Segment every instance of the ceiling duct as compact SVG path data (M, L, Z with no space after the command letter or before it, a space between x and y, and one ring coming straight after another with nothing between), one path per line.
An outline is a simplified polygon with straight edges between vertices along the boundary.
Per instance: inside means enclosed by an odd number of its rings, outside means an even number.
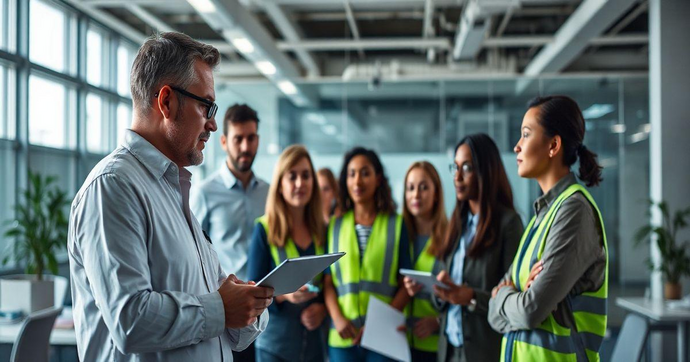
M460 19L456 34L455 43L452 54L454 59L459 60L471 60L475 58L482 48L483 43L487 35L491 25L491 16L493 15L506 13L520 7L520 0L471 0L464 9Z

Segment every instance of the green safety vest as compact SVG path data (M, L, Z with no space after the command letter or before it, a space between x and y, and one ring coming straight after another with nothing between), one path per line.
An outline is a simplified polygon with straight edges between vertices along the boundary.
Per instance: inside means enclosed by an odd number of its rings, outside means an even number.
M268 243L273 260L276 266L280 265L285 260L289 258L296 258L300 257L299 253L295 244L291 238L288 238L283 247L279 247L269 242ZM268 239L268 223L266 215L257 218L257 222L262 225ZM322 278L322 274L320 273L312 280L312 284L321 288ZM319 246L314 242L315 251L316 255L320 255L324 254L323 246Z
M407 315L407 323L408 329L412 330L416 322L421 319L427 317L438 317L439 313L434 307L431 300L432 296L429 292L420 291L412 300L410 304L405 309L405 315ZM426 243L424 249L419 256L414 265L414 270L433 273L435 275L440 271L441 265L435 257L427 252L432 242L430 237ZM413 333L408 334L408 339L412 348L427 352L437 353L439 336L437 332L424 339L417 338ZM414 253L413 248L411 248L411 253Z
M502 346L501 361L510 362L535 361L600 361L599 350L605 334L607 322L608 268L608 250L603 220L601 213L589 192L581 184L573 184L560 194L553 203L533 234L534 236L527 240L537 217L532 218L523 235L518 251L513 263L512 278L519 292L523 290L533 266L542 256L548 234L559 208L567 198L578 192L582 193L596 210L601 226L607 261L604 283L597 291L584 293L576 296L569 295L565 300L574 317L575 329L566 328L558 324L552 313L538 328L531 330L521 330L510 332L503 337Z
M364 256L360 258L359 246L355 228L355 220L353 211L348 211L341 217L332 219L329 226L329 253L342 252L347 253L340 260L330 266L332 278L338 297L338 303L342 313L356 328L360 328L364 325L370 296L374 296L384 302L390 303L398 289L398 257L402 219L399 215L377 214L365 251ZM336 330L332 325L329 334L329 347L349 347L353 345L353 339L342 339Z

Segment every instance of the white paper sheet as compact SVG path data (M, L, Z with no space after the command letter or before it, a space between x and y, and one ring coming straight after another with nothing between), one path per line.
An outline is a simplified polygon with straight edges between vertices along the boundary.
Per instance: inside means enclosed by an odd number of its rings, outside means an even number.
M396 309L372 296L369 301L364 333L362 337L361 346L386 356L400 361L409 362L411 358L408 342L405 332L397 331L398 326L405 324L405 318L404 314Z

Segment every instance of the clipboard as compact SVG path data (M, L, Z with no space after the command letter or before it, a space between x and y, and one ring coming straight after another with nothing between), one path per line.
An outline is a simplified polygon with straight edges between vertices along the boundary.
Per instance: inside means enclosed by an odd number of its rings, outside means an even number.
M274 296L278 296L295 292L301 287L306 284L317 275L322 272L332 264L345 255L345 251L340 253L327 254L315 256L307 256L285 260L256 284L256 286L269 287L274 289Z
M425 272L409 269L400 269L400 274L409 277L413 279L418 283L423 285L423 291L433 294L433 286L435 285L439 287L445 289L450 288L445 284L437 280L435 275L429 272Z

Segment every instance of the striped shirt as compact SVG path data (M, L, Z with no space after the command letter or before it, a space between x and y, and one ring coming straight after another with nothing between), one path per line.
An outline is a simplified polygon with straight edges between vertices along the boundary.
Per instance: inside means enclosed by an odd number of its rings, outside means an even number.
M355 224L355 230L357 235L360 252L360 258L362 258L364 254L369 237L372 231L372 226L366 226L359 224Z

